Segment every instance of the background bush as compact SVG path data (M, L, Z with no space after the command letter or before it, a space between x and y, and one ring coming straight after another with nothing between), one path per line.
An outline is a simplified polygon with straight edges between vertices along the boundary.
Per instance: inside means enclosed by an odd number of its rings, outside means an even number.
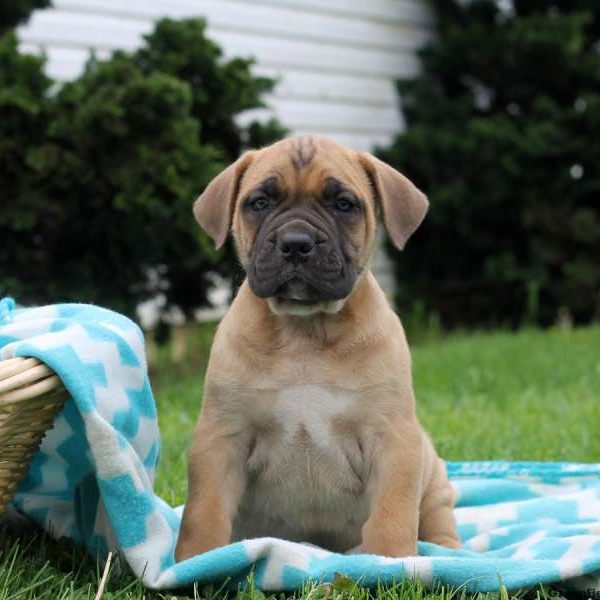
M211 243L194 222L191 211L193 201L211 179L247 145L265 144L284 134L277 122L239 127L234 118L243 110L263 106L261 96L273 87L274 81L251 74L251 61L244 59L223 60L220 48L206 37L204 20L194 19L179 21L161 20L136 53L115 52L110 59L101 62L92 57L81 76L49 94L51 82L43 75L43 59L18 53L15 35L9 32L0 39L0 183L5 200L0 207L0 237L3 249L0 259L0 294L11 293L23 304L72 300L100 303L132 315L138 302L163 292L167 301L166 309L177 305L186 315L205 302L212 271L232 278L238 267L231 248L216 256Z
M515 0L511 3L492 0L434 0L438 23L438 37L421 52L424 71L417 79L400 81L398 85L408 129L387 148L378 151L381 157L403 171L428 193L432 207L423 227L401 255L392 254L399 283L398 304L406 310L417 301L440 316L444 325L551 323L561 307L566 307L577 322L587 322L600 312L600 55L597 49L600 35L600 4L592 0Z
M22 22L26 21L34 9L45 8L50 6L50 0L3 0L0 4L0 35L13 28Z

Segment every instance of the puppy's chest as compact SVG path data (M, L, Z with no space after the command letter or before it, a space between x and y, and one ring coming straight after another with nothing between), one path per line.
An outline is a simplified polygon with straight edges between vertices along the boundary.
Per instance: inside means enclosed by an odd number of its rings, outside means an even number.
M350 452L350 446L354 443L360 447L356 413L358 393L338 388L316 385L298 385L287 387L275 393L268 406L263 408L256 416L253 448L249 458L248 466L251 472L259 472L277 467L280 462L301 464L314 454L318 455L319 461L314 458L311 462L327 463L340 461L344 457L351 461L351 466L355 467L359 457Z
M315 507L319 503L319 498L327 498L329 505L336 500L361 495L363 490L366 464L357 409L360 396L356 392L319 385L298 385L284 388L276 393L267 407L258 414L255 423L254 439L248 462L249 487L265 501L281 492L286 498L283 502Z
M339 440L340 428L344 422L349 422L352 415L355 411L358 397L356 392L330 387L318 385L298 385L287 387L276 393L271 409L267 411L265 415L278 433L273 437L284 445L302 445L317 446L323 449L333 449Z

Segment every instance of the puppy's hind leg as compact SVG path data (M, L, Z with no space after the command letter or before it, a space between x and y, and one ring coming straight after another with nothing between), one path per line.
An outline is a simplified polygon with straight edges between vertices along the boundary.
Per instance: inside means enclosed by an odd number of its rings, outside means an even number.
M437 458L432 477L421 501L419 525L419 539L449 548L461 548L461 542L456 529L456 523L453 512L455 497L455 493L447 478L445 466L441 460Z

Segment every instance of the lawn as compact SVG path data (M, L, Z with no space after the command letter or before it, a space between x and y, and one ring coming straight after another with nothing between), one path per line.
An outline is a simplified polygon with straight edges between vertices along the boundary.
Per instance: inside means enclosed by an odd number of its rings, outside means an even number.
M597 462L600 458L600 438L593 429L600 420L600 325L583 329L459 334L426 341L413 346L415 384L421 421L430 432L441 455L449 460L505 459ZM205 326L191 340L188 361L181 367L164 360L152 376L163 439L163 451L156 489L169 503L182 503L186 489L186 451L201 403L204 366L212 328ZM99 577L97 565L66 543L57 544L44 537L17 537L7 533L0 544L0 600L35 598L95 598ZM110 577L103 598L157 599L188 597L146 592L140 584L127 575ZM373 595L390 600L432 598L448 600L453 593L443 590L428 593L417 584L405 583L393 589L375 591ZM368 592L353 587L345 580L333 586L311 586L296 596L313 599L320 598L367 597ZM249 584L239 597L264 599L264 595ZM211 598L216 590L190 590L191 597ZM543 598L547 594L540 590L535 595Z

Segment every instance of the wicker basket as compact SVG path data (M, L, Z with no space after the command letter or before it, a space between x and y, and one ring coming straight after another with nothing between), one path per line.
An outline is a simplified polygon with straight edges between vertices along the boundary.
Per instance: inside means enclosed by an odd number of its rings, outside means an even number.
M26 474L31 459L39 447L44 434L51 426L55 417L60 411L68 395L59 378L48 366L33 358L15 358L0 361L0 515L4 513L18 485Z

